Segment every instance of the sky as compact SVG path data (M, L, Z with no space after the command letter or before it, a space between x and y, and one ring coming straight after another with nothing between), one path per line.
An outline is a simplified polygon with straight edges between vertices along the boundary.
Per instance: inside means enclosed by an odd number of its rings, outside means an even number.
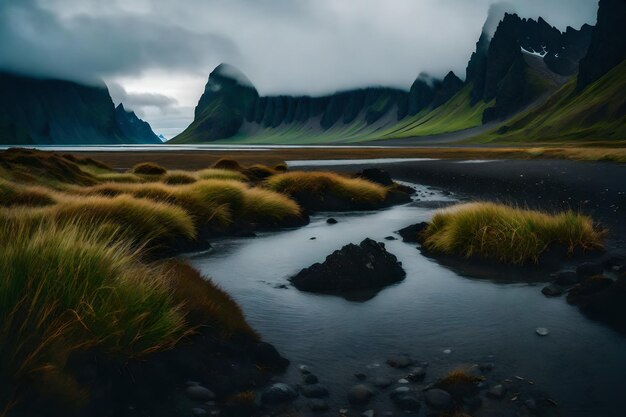
M369 85L382 85L408 89L421 71L440 77L452 69L461 78L494 0L69 0L0 0L0 69L42 77L52 77L88 83L106 82L116 104L120 102L151 123L155 132L170 138L184 129L193 119L193 112L211 70L222 62L230 63L247 75L262 95L279 94L320 94ZM596 0L508 0L503 8L527 17L542 17L563 31L568 25L578 28L585 23L595 24L597 9Z

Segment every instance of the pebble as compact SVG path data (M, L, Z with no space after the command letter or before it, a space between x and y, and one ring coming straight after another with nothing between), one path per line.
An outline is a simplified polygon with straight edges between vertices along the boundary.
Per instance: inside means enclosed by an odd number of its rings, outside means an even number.
M556 284L553 283L548 285L543 288L541 292L546 296L549 297L556 297L560 296L564 293L564 289L560 286Z
M309 368L305 365L301 365L300 364L299 369L302 374L309 374L310 372Z
M540 336L546 336L550 333L548 329L543 327L540 327L536 329L536 333Z
M193 385L186 388L185 392L188 397L193 400L201 402L209 401L215 399L215 394L208 389L199 385Z
M327 388L319 384L309 385L305 386L302 390L302 396L309 398L318 398L328 396L329 392Z
M501 399L505 396L507 389L502 384L498 384L489 389L486 394L489 397L497 399Z
M307 373L309 374L305 374L303 378L305 384L309 384L309 385L318 383L318 377L315 375L311 373Z
M192 414L197 417L199 417L207 415L207 411L201 408L193 408L192 410Z
M265 390L262 395L261 399L263 403L267 403L271 404L282 403L290 401L296 398L298 395L297 391L292 387L284 383L275 383Z
M388 359L387 362L388 365L394 368L399 368L397 369L405 368L412 364L412 361L408 356L404 355L397 355L399 356L394 356Z
M338 223L338 221L334 218L328 218L326 222L327 222L327 224L333 225Z
M326 411L330 408L326 401L319 399L313 399L308 402L308 404L309 408L313 411L317 412Z
M348 394L348 401L352 404L363 404L367 403L374 394L372 390L368 386L361 384L352 387Z
M414 382L418 382L424 379L426 372L424 368L422 367L416 367L406 377L409 381Z
M390 378L382 377L376 377L372 382L373 385L378 388L385 388L389 387L393 383L391 379Z
M387 236L386 235L385 240L389 241L393 241L398 239L393 236Z
M452 352L452 350L450 349L444 349L443 352L445 354L451 354Z
M375 417L375 411L370 409L371 410L367 410L361 414L361 417Z
M451 395L447 392L441 389L435 388L426 391L425 395L425 399L428 404L434 408L444 409L450 406L452 399Z
M398 383L401 384L408 384L409 382L409 380L405 378L402 378L398 380Z

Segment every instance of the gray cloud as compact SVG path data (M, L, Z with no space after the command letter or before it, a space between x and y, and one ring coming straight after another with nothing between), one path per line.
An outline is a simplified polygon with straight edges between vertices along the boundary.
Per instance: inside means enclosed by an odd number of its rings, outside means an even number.
M55 7L69 3L45 0L3 0L0 8L0 68L39 76L56 77L86 82L92 82L107 76L137 74L150 68L201 70L207 60L224 59L236 59L238 54L236 46L227 36L210 32L196 32L167 20L167 16L131 13L113 8L112 13L101 15L94 13L84 13L63 17L63 10Z
M163 94L151 93L137 93L127 92L123 86L114 82L109 82L108 87L111 97L116 104L123 103L126 109L135 111L139 117L145 117L146 110L150 110L150 108L159 110L162 114L168 112L170 108L176 107L178 101L174 98Z

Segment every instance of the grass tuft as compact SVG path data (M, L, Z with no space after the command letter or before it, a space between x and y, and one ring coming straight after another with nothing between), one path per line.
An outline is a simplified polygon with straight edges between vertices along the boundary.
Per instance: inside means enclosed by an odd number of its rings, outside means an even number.
M263 223L281 220L290 217L300 217L302 213L299 205L293 200L282 194L268 190L257 188L250 188L245 194L244 204L242 208L242 213L244 218L249 219L255 222Z
M541 254L554 246L563 246L571 254L578 249L593 251L602 247L604 232L596 227L591 218L571 211L562 212L554 215L542 212L518 208L505 205L485 202L477 202L457 205L437 212L422 236L424 247L431 251L452 255L461 255L467 258L475 257L510 264L537 263Z
M38 207L51 205L56 202L49 191L42 187L27 187L6 181L0 179L0 206L9 207L17 206Z
M196 173L196 174L199 179L214 179L227 180L246 181L247 177L241 172L227 169L213 168L201 170Z
M330 172L303 172L295 171L272 176L265 181L265 186L270 189L293 197L299 201L312 197L321 202L333 200L339 200L359 205L374 205L382 203L386 197L387 191L385 187L362 179L349 178Z
M132 172L136 174L147 175L164 175L167 171L166 169L155 163L149 162L143 162L145 163L140 163L136 165L132 168Z
M162 182L169 185L178 185L191 184L196 182L197 180L194 175L181 171L168 172L162 179Z
M0 337L0 385L8 388L0 393L5 404L18 400L21 394L27 391L31 381L40 380L52 372L63 373L66 361L72 352L96 347L110 354L134 357L170 347L185 333L185 323L179 308L171 298L168 277L164 270L142 264L128 243L109 243L109 232L77 222L61 226L48 223L33 230L23 230L24 224L6 223L0 225L0 257L4 260L0 265Z
M236 160L228 158L222 158L220 159L214 163L213 168L230 170L237 171L241 171L244 169Z

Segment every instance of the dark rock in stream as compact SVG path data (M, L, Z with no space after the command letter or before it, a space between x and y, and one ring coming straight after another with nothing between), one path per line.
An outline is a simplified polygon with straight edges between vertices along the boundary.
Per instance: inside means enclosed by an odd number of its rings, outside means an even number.
M561 286L570 286L579 283L581 279L576 272L572 271L562 271L554 274L554 283Z
M415 224L404 228L396 232L401 236L403 241L409 243L419 243L419 237L420 233L426 229L430 225L426 222L420 222L422 223Z
M545 296L550 297L557 297L563 295L564 291L564 289L560 286L554 283L552 283L542 289L542 292Z
M389 186L393 185L393 181L391 177L387 171L376 168L366 168L361 171L357 176L361 178L384 186Z
M282 383L276 383L266 389L262 394L261 400L265 404L277 404L282 403L289 402L293 400L298 397L297 391L292 387L286 384Z
M336 224L339 222L336 219L331 217L332 218L328 218L326 222L327 224L332 225Z
M579 277L584 278L602 274L604 270L604 266L599 263L584 263L576 268L576 273Z
M626 333L626 275L623 275L614 281L602 276L593 277L586 280L571 289L567 299L568 303L577 305L581 311L591 318L599 320L609 324L622 333Z
M308 385L302 388L302 396L309 398L319 398L328 396L329 392L327 388L319 384L315 384L311 385Z
M353 290L381 288L385 286L402 280L406 275L400 263L394 255L386 251L384 244L368 238L358 245L352 244L347 245L329 255L323 263L317 263L301 271L290 280L295 287L303 291L333 293L340 293Z

